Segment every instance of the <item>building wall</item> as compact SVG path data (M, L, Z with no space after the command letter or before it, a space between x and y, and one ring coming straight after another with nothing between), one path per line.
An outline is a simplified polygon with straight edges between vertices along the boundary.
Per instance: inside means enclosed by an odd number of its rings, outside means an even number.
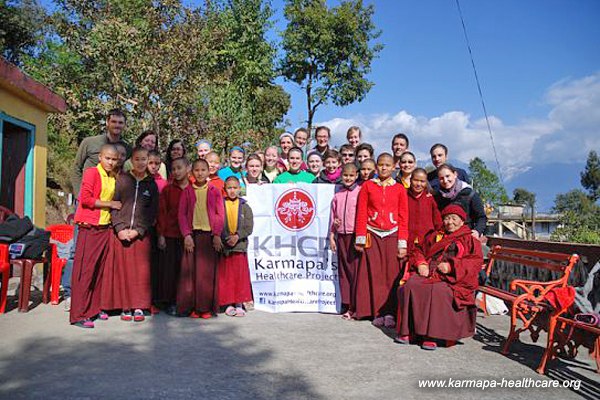
M35 142L33 156L34 163L33 184L33 214L32 219L34 224L41 227L45 227L46 197L47 139L47 121L48 113L39 107L24 100L16 94L0 87L0 111L12 117L23 121L35 126Z

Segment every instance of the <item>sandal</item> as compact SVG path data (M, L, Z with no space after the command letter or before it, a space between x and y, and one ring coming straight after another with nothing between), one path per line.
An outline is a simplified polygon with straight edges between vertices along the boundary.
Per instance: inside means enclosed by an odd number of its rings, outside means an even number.
M235 310L235 317L244 317L246 315L246 311L241 307L236 307Z
M237 310L236 308L232 306L228 306L225 311L225 313L227 316L234 317L237 315Z
M349 311L348 311L343 314L342 314L341 318L345 320L353 320L355 319L353 313Z
M86 319L78 321L74 323L73 324L73 325L81 328L91 329L94 328L94 322L90 319Z
M403 336L399 335L395 337L393 341L396 343L401 344L409 344L410 342L410 337L409 335L405 335Z
M430 340L426 340L422 343L421 347L422 349L430 351L433 351L437 349L437 343L434 341Z
M136 309L133 314L133 320L136 322L141 322L145 320L145 316L143 311L140 309Z
M132 321L133 317L132 318L132 314L130 310L126 310L121 313L120 319L127 322Z

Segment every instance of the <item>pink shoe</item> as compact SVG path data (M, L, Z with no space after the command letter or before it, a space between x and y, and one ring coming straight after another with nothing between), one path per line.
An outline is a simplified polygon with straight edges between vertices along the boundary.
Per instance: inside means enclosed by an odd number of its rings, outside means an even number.
M399 335L394 338L394 342L400 344L409 344L410 342L410 337L409 335L405 335L401 336Z
M422 344L421 347L422 349L430 351L433 351L437 349L437 343L434 341L429 340L425 340Z

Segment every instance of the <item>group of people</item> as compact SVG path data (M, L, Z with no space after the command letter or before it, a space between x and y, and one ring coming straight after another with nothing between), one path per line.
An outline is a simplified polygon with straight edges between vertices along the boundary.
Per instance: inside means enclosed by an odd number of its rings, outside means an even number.
M170 141L164 158L157 150L157 136L151 130L140 134L132 150L121 139L126 116L116 108L108 113L106 134L83 139L77 154L73 185L79 199L75 217L77 234L71 282L63 285L70 289L70 323L92 329L96 321L118 314L123 321L143 321L151 310L161 309L173 315L210 319L219 313L238 318L254 307L246 253L253 228L252 210L243 197L246 186L298 182L337 185L331 206L329 245L338 258L342 317L348 320L370 319L375 326L397 329L396 343L417 343L429 351L475 333L475 292L483 260L481 246L487 219L481 199L470 185L467 173L447 163L448 147L438 143L430 148L434 170L419 169L406 134L400 133L393 137L390 151L375 156L373 146L362 142L361 128L353 126L347 131L347 142L337 150L330 145L331 131L323 125L315 129L316 147L308 148L310 133L304 128L279 136L279 145L250 153L240 146L232 147L224 164L207 139L196 142L196 154L186 154L186 145L180 138Z

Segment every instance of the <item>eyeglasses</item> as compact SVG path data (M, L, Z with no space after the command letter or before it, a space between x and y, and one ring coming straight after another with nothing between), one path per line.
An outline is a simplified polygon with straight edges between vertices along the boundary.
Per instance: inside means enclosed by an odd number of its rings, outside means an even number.
M345 157L353 157L354 155L354 153L342 153L342 156Z

